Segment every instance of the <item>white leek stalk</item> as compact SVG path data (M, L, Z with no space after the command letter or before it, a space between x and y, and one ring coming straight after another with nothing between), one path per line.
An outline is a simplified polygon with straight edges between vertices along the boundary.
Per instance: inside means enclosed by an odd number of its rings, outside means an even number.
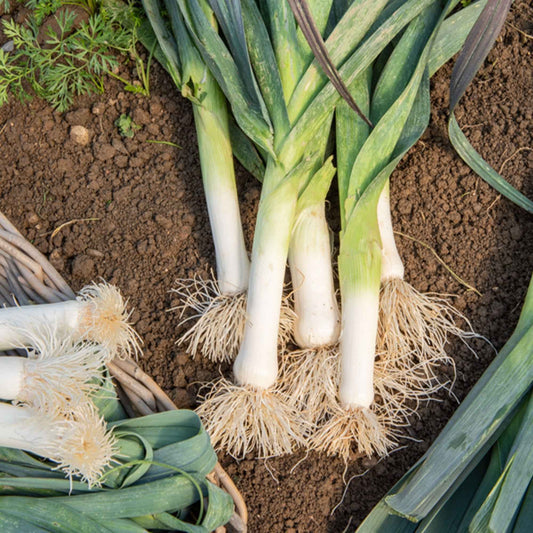
M280 311L291 230L295 214L298 183L293 180L282 182L272 191L266 190L266 183L273 178L266 176L262 194L262 202L258 216L254 241L247 305L247 317L242 345L233 367L234 374L237 384L266 389L275 384L278 368L277 357ZM270 170L275 174L283 173L282 169L270 162L266 173Z
M38 409L53 413L69 413L76 410L79 405L87 401L87 396L97 388L94 380L101 380L105 362L108 357L107 351L100 345L89 343L73 343L71 339L60 339L51 331L49 335L39 336L33 344L41 345L36 349L27 347L27 357L7 356L0 357L0 399L26 404Z
M116 441L112 433L107 431L104 420L99 417L94 407L90 404L86 404L77 410L76 414L68 418L39 412L29 407L14 406L0 402L0 446L21 449L52 461L69 477L79 476L91 486L97 484L104 471L111 463Z
M337 385L336 357L338 350L337 346L340 330L340 315L334 286L330 236L329 228L325 216L325 197L335 170L329 160L314 177L308 188L313 190L305 192L299 200L299 212L293 229L289 253L289 262L293 287L293 296L296 315L294 337L300 349L283 355L281 382L292 403L297 406L308 421L314 424L323 417L329 404L335 401ZM321 181L319 173L327 179Z
M248 286L249 268L249 260L244 241L235 178L232 149L230 143L228 121L225 98L211 76L206 74L206 94L200 105L193 105L204 188L215 249L218 286L222 294L233 295L246 291Z
M419 387L425 379L424 388L430 392L434 389L439 367L442 363L454 365L453 360L446 352L449 335L454 335L464 341L477 337L468 320L444 298L433 294L421 294L404 279L404 267L396 246L391 218L389 188L388 181L378 202L378 216L380 233L382 241L382 272L381 277L382 287L380 304L379 349L385 353L390 363L404 369L417 367L419 372L411 374L419 384L412 383ZM463 321L467 327L463 329L457 325L457 321Z
M294 338L301 348L317 348L323 346L330 346L337 342L340 329L340 316L334 287L329 228L325 218L325 205L323 201L311 205L300 211L293 229L289 251L289 262L293 287L293 293L296 318L294 328Z
M64 302L5 308L0 309L0 351L30 345L36 334L44 328L50 327L59 338L70 337L76 340L89 340L100 344L106 348L110 361L115 355L124 356L136 355L140 353L139 337L128 322L129 314L126 310L126 304L117 288L106 283L89 285L80 291L77 299Z
M390 205L390 183L388 180L380 196L378 203L378 221L382 245L381 262L382 260L381 281L383 283L390 279L403 279L404 275L404 266L396 246L393 229Z
M286 176L283 166L269 158L262 194L254 238L243 342L233 366L234 384L224 379L216 383L197 411L204 421L207 430L215 447L224 449L233 456L242 457L255 449L260 457L267 457L290 453L296 444L303 442L304 424L295 409L288 405L284 396L274 387L278 373L278 334L284 278L291 230L296 208L298 181Z

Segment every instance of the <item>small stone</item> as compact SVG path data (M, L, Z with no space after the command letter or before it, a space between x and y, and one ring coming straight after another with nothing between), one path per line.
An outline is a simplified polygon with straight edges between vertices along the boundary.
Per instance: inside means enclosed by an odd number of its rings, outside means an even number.
M94 249L87 249L86 252L87 255L92 257L99 258L103 258L104 256L104 254L98 250Z
M85 146L89 143L90 137L89 131L84 126L78 125L73 125L70 130L70 137L73 142L81 146Z
M14 41L12 40L10 40L8 41L2 45L1 49L5 52L8 53L14 51Z

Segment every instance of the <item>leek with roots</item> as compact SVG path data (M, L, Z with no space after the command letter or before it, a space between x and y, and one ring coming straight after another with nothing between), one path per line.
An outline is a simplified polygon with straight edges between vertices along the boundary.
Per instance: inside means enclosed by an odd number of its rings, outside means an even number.
M434 350L423 358L417 356L414 350L392 352L384 350L380 341L378 355L373 366L374 382L378 403L373 407L382 423L365 428L372 432L391 426L402 426L406 424L406 415L412 413L419 400L428 398L444 385L435 380L433 372L427 372L448 359L444 350ZM321 422L323 418L337 403L337 387L342 367L335 353L329 350L298 357L298 353L288 359L287 380L291 396L298 399L313 423ZM361 119L343 102L337 108L336 132L337 142L337 161L339 168L339 179L341 223L345 224L345 201L342 192L347 190L351 171L356 157L369 135L369 126ZM479 6L474 5L447 19L441 27L429 59L432 73L451 57L459 48L479 12ZM350 89L363 113L370 113L371 68L353 82ZM389 267L397 268L399 263L391 261L385 252L389 235L381 227L382 217L380 208L388 193L388 181L378 201L378 219L382 240L382 272L390 272ZM447 315L445 302L419 295L420 300L445 310L438 317L452 332L456 332L463 337L473 336L472 332L463 332L453 325L452 314ZM406 31L393 53L397 62L405 52L407 42L415 36L423 44L425 38L413 23L411 30ZM380 79L394 80L400 88L404 88L411 74L405 68L398 76L398 69L389 69L386 77L383 73ZM378 87L373 96L373 102L380 102L384 108L383 95L390 96ZM389 439L386 447L381 448L382 452L394 442ZM401 262L397 272L403 274L403 266ZM347 446L343 455L347 453L349 438L345 440ZM395 437L399 433L395 430L391 430ZM374 122L380 118L372 115ZM364 453L370 453L371 449L366 449ZM396 86L396 97L399 90Z
M310 151L315 137L322 128L340 98L314 62L308 66L292 93L290 101L286 102L271 42L282 38L277 32L287 32L282 37L290 40L296 26L286 3L264 2L262 12L249 0L230 6L213 0L209 3L214 10L226 41L222 41L205 14L206 4L197 1L185 2L180 0L179 5L195 43L229 101L236 120L241 128L268 158L255 233L244 339L234 366L234 376L237 386L225 380L215 386L199 409L216 444L239 456L258 446L260 455L271 455L290 450L298 432L287 433L287 411L280 408L274 413L275 386L277 373L277 343L274 334L278 329L281 292L291 229L297 208L297 198L309 173L307 162L315 157ZM348 86L364 72L393 38L432 2L409 0L379 21L379 27L358 47L370 27L375 24L386 2L373 2L361 0L351 5L328 38L329 50L335 62L341 64L340 75ZM417 87L413 81L408 100L413 101ZM295 417L292 428L297 429L300 423ZM411 142L412 132L403 144ZM392 156L393 142L387 157ZM377 165L386 166L386 159Z
M103 377L104 366L108 356L107 350L102 345L86 342L75 342L70 338L59 338L51 328L39 333L24 333L25 338L31 338L31 347L25 347L27 357L13 356L0 356L0 399L27 405L39 410L51 413L64 414L75 412L78 407L87 402L87 398L100 386L96 385Z
M302 442L301 431L306 429L275 389L278 370L276 338L283 281L293 221L296 215L298 195L308 174L307 161L314 159L312 141L330 116L339 97L314 64L310 65L299 81L290 101L286 102L271 45L277 39L290 38L295 30L294 20L287 3L265 2L263 12L268 19L266 25L255 3L249 0L241 3L241 10L231 10L220 2L211 1L228 44L229 50L209 24L200 5L194 1L180 3L180 7L198 46L229 101L236 119L243 130L268 156L254 240L247 310L247 320L243 342L233 368L236 386L225 380L214 387L199 410L214 441L235 455L244 455L256 446L263 457L290 451L295 443ZM343 68L348 77L356 77L417 12L405 7L389 24L385 39L375 38L355 52L357 45L379 14L385 2L359 2L367 9L352 9L347 20L340 21L347 27L357 19L357 24L349 39L333 38L339 55L349 58ZM242 14L244 22L231 23Z
M242 337L242 328L229 326L229 324L244 324L245 309L249 272L249 260L245 245L239 208L226 101L222 92L191 41L176 3L165 2L169 23L164 18L157 1L144 0L143 5L158 43L161 59L181 93L192 102L199 152L204 190L215 250L217 275L216 280L186 279L177 281L173 292L177 293L182 302L178 308L182 314L189 310L194 310L194 316L185 320L183 324L194 318L195 323L179 340L193 356L201 354L215 361L234 358Z
M411 22L402 36L428 28L429 32L413 72L405 87L383 115L360 149L349 172L349 177L339 177L339 191L344 213L340 238L339 274L342 302L342 331L340 344L341 370L337 405L331 406L329 417L313 437L312 444L316 448L348 458L354 441L358 453L385 455L395 444L399 433L398 428L406 424L405 416L410 411L386 399L381 403L375 402L374 374L379 313L379 300L381 273L381 241L377 212L379 198L386 182L394 153L403 142L402 135L409 134L412 123L418 121L417 95L424 105L423 94L428 81L425 71L432 39L443 17L439 6L430 6ZM347 115L337 115L341 121Z
M327 160L324 164L333 115L317 133L314 144L317 151L316 166L323 165L312 176L299 194L296 215L290 241L288 258L292 283L295 318L293 334L298 350L283 354L280 383L291 399L308 421L314 422L317 407L321 406L323 391L328 389L323 384L322 361L327 361L335 350L340 331L340 316L334 284L330 232L325 214L326 210L325 199L335 172L334 168ZM303 101L308 95L299 91L293 95L312 60L310 47L301 45L305 38L299 26L293 35L282 32L274 42L284 94L289 102L289 120L297 116ZM321 35L325 34L333 2L311 1L309 7L314 16L316 26ZM296 59L284 66L288 55ZM309 387L309 382L316 383L316 387Z
M77 409L75 413L67 417L40 412L30 407L14 406L0 402L0 425L2 429L0 436L0 446L24 450L48 459L57 464L57 469L62 470L68 477L77 476L90 485L98 484L101 476L111 463L115 451L115 439L112 433L108 431L104 422L89 402Z
M399 364L418 365L421 371L426 375L431 389L431 381L436 378L434 368L442 363L453 364L453 360L447 355L445 350L450 333L464 340L475 336L467 319L442 297L428 294L421 294L404 279L404 267L396 246L392 224L390 208L390 187L387 181L378 203L378 220L382 245L382 256L379 335L379 349L390 358L396 358ZM377 123L402 92L416 66L416 60L425 44L431 29L421 24L420 27L413 25L406 31L390 55L381 73L372 97L370 116ZM460 320L466 324L468 330L463 330L455 323Z
M121 357L136 356L141 353L140 338L128 322L130 314L126 309L126 304L117 288L107 283L95 283L82 289L78 294L78 299L55 303L4 308L0 309L0 350L6 350L30 345L37 335L48 328L59 338L69 337L76 341L88 340L99 344L106 348L108 362L116 356Z

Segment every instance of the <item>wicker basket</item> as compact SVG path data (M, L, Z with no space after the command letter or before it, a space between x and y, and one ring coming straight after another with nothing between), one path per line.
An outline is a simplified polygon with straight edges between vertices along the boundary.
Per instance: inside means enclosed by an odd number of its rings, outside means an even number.
M6 217L0 212L0 305L7 306L41 303L50 303L74 299L76 295L43 254L27 241ZM126 360L117 359L108 364L109 373L113 376L119 399L129 417L179 409L150 376L143 372L136 362L130 359ZM235 512L227 526L234 531L245 532L247 528L247 510L244 500L232 480L218 462L213 471L207 476L210 481L223 488L233 498L235 505ZM219 527L217 533L226 532L226 527Z

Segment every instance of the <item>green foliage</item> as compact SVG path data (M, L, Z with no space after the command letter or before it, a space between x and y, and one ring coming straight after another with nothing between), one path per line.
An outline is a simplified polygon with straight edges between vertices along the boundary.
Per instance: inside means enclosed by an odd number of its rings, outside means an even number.
M115 125L118 129L121 136L131 138L134 136L135 131L140 129L140 126L136 124L130 116L126 114L121 114L119 118L115 121Z
M25 6L33 11L33 17L35 21L38 25L41 25L45 18L50 15L54 14L63 4L63 0L28 0Z
M3 21L3 31L7 39L13 40L15 50L10 53L0 50L0 105L6 103L11 93L23 99L35 94L48 101L59 111L64 111L71 105L75 95L103 92L104 88L103 82L105 74L112 74L119 66L119 53L127 60L131 57L135 62L140 79L138 85L119 78L126 85L124 89L148 95L148 69L136 51L137 33L141 20L137 10L129 4L123 4L120 8L113 2L100 3L93 0L70 1L66 0L28 0L27 5L33 12L24 25L10 20ZM80 21L80 17L69 5L81 7L89 14L88 19Z

